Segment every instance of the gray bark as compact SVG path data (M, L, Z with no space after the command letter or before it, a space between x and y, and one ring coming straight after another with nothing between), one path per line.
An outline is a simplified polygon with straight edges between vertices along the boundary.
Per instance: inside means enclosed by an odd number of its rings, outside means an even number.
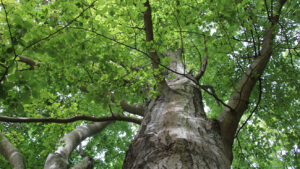
M14 147L4 135L0 133L0 154L2 154L9 163L15 168L12 169L25 169L25 163L21 153Z
M167 83L170 88L166 94L157 98L152 107L148 107L146 114L138 134L129 148L123 166L124 169L156 169L160 168L185 169L212 168L230 168L230 161L225 155L224 148L220 133L220 129L217 120L211 119L207 119L200 105L201 99L199 88L186 78L178 77Z
M175 78L167 81L168 89L151 104L148 106L138 134L133 141L126 155L123 166L124 169L157 169L162 168L179 169L218 168L225 169L230 168L230 160L226 157L219 126L218 121L214 119L208 119L203 109L201 94L199 87L192 81L180 75L175 75ZM183 64L179 62L174 53L167 52L167 55L172 58L169 68L183 74Z
M71 153L82 141L88 137L92 136L102 131L104 128L112 122L98 122L85 126L81 126L77 128L68 134L63 137L62 140L63 145L59 147L57 151L53 154L49 154L46 160L44 168L47 169L65 169L69 168L68 160Z

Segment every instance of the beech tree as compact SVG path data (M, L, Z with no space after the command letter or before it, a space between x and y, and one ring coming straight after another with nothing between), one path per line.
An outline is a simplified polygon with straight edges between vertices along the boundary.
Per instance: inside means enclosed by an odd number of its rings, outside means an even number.
M47 169L82 168L100 168L149 169L168 168L172 169L229 168L296 168L299 163L299 90L299 67L300 38L299 15L299 0L218 0L210 1L194 0L64 0L1 0L0 17L0 154L0 168L43 168Z

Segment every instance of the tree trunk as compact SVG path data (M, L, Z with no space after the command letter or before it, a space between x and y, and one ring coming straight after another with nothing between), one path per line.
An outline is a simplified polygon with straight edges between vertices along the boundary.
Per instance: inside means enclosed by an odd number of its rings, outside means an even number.
M123 167L125 169L175 169L181 169L218 168L225 169L230 168L231 158L225 155L233 153L225 153L224 146L221 137L219 124L217 120L207 118L204 111L200 91L197 85L187 78L179 76L168 82L169 89L165 94L159 97L149 105L138 134L130 146L125 159Z

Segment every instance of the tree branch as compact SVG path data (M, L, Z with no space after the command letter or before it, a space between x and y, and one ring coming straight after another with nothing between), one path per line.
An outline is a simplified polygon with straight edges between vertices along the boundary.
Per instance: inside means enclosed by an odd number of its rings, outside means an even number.
M151 8L149 1L150 0L146 0L146 2L144 4L145 7L147 7L146 11L144 13L144 23L146 38L146 42L150 42L154 40L153 27L152 19ZM160 60L158 56L156 51L154 52L150 51L153 50L154 49L147 49L151 52L149 52L149 54L151 57L153 68L158 68L160 61Z
M257 109L260 104L262 93L261 79L259 79L259 93L258 100L255 107L254 108L251 112L249 116L248 117L237 131L235 135L235 137L236 139L239 133L242 129L247 123L251 117L252 117L254 113Z
M25 169L25 163L21 153L14 147L2 133L0 133L0 154L2 154L9 163L13 166L14 166L14 169Z
M214 88L212 85L199 85L203 88L201 89L210 89L211 91L211 95L217 98L218 98L216 95ZM220 106L220 100L219 102L220 98L219 100L217 99L216 99L218 106Z
M152 20L151 7L149 1L150 0L146 0L146 1L144 4L145 7L147 7L146 11L144 13L144 23L146 38L146 42L152 42L154 41L153 24ZM152 67L153 69L157 69L161 64L160 59L158 55L156 49L153 53L154 48L153 50L151 47L147 49L151 60L152 62ZM168 86L164 78L160 78L159 76L155 76L156 79L160 81L159 82L161 86L161 92L166 91L164 90L168 89Z
M132 114L138 115L143 117L144 116L145 108L142 104L138 104L130 105L130 103L124 100L123 99L120 103L120 105L124 111L126 111Z
M18 57L20 60L18 61L25 63L31 67L31 69L34 69L34 66L40 66L40 62L37 62L30 58L20 55L18 55Z
M49 154L46 160L44 168L47 169L67 169L69 164L68 165L68 160L70 156L72 151L84 140L88 137L95 135L104 130L111 122L99 122L91 124L84 126L80 126L64 136L61 141L63 145L59 147L55 154Z
M82 115L80 116L76 116L69 118L38 118L20 117L14 117L0 116L0 121L4 122L17 123L35 123L39 122L46 123L70 123L78 121L87 121L98 122L113 121L117 120L119 121L123 121L132 122L137 124L141 124L141 119L132 117L122 116L118 115L110 116L98 117L94 117Z
M198 82L200 79L204 74L205 73L208 59L208 51L206 41L206 37L204 33L203 34L204 39L205 51L206 55L205 55L203 63L201 67L200 71L195 77L195 78Z
M273 41L275 37L276 28L275 27L278 22L282 7L286 0L279 0L280 5L276 15L270 20L271 24L265 33L263 40L263 45L260 54L254 59L252 63L243 75L229 101L228 105L234 109L231 110L225 107L219 117L222 138L225 146L225 151L228 158L232 160L232 146L235 134L240 120L243 114L248 107L249 103L249 98L254 86L263 72L271 56L272 52L273 45Z

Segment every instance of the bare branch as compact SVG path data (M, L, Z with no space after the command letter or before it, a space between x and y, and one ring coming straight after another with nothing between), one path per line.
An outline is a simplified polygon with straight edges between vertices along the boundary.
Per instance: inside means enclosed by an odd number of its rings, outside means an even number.
M0 116L0 121L4 122L17 123L35 123L39 122L46 123L70 123L78 121L87 121L98 122L113 121L117 120L119 121L123 121L132 122L137 124L141 124L141 119L137 118L124 116L116 115L112 116L96 117L82 115L80 116L76 116L69 118L40 118L20 117L14 117Z
M2 154L9 163L13 166L14 166L14 169L25 169L25 163L21 153L14 147L2 133L0 133L0 154Z
M68 165L68 160L72 152L81 142L87 138L97 134L104 130L111 122L98 122L96 123L91 124L84 126L80 126L64 136L61 141L63 143L62 146L58 147L58 148L55 154L49 154L46 160L44 168L47 169L67 169L69 164Z

